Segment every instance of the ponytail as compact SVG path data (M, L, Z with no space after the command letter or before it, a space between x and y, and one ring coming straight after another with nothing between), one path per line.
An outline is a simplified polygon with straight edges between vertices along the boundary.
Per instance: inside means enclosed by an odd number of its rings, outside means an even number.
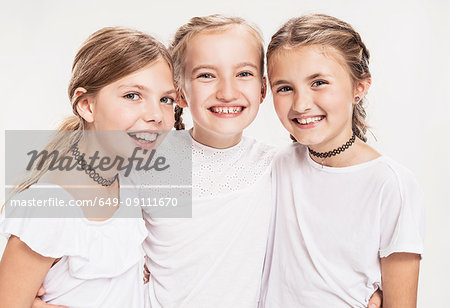
M59 127L51 142L43 149L49 153L57 151L59 154L55 162L56 163L69 153L70 149L81 139L84 129L84 120L78 116L72 115L64 120L62 124ZM40 160L35 163L32 169L32 173L13 189L11 196L16 194L28 188L32 185L38 182L41 177L48 171L52 162L47 159L43 159L46 157L41 157ZM39 169L36 167L39 166Z

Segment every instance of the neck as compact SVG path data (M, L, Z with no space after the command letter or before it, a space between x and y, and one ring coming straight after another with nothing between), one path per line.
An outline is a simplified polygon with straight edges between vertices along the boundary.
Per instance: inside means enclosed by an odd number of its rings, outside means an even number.
M309 154L312 160L321 165L329 167L337 167L335 168L343 167L347 167L353 165L352 161L353 155L349 152L354 152L349 149L345 152L337 155L337 156L326 158L321 158L314 156L311 154Z
M111 168L107 170L99 170L99 168L95 168L99 165L99 161L104 157L109 157L113 160L114 158L102 148L100 144L95 140L91 140L83 139L78 142L78 147L81 154L84 154L84 159L88 164L92 164L92 166L97 173L106 180L110 180L116 176L118 172L115 168ZM115 182L113 185L117 183Z
M352 132L349 136L345 137L343 134L343 138L334 138L341 140L339 141L330 142L324 145L322 144L308 146L309 152L310 157L316 162L322 164L323 166L338 167L342 167L350 165L355 152L353 151L355 147L356 137Z
M382 155L376 151L367 144L356 137L355 142L350 148L343 152L335 156L324 159L323 166L340 168L352 166L370 161L376 159ZM312 159L319 164L322 164L322 159L309 154Z
M232 147L236 145L241 141L242 137L242 132L236 135L214 135L214 136L202 134L199 130L196 130L194 126L191 131L192 138L196 141L202 144L213 148L220 149L224 149Z

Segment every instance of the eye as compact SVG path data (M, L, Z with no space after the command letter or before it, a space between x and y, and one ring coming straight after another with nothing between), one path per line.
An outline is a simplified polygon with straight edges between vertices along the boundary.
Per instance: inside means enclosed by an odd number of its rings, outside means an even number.
M325 81L321 80L316 80L318 81L314 81L312 84L312 87L318 87L324 84L329 84Z
M141 96L137 93L129 93L123 96L123 97L127 99L132 100L134 101L139 99L140 97Z
M250 72L245 71L247 72L242 72L238 74L239 77L243 77L254 76L254 74Z
M164 97L160 99L160 102L166 104L170 105L176 102L175 101L173 98L169 97Z
M292 88L288 86L283 86L276 90L277 93L283 92L287 92L292 91Z
M209 79L215 77L211 74L207 73L203 73L201 74L200 74L196 77L199 78L205 78Z

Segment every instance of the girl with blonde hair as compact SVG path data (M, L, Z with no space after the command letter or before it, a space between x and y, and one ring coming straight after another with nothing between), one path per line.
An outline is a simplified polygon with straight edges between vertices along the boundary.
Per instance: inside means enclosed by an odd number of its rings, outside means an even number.
M184 125L181 120L182 108L188 107L193 120L193 128L185 136L192 145L192 218L154 218L150 213L144 213L149 235L144 244L147 266L150 272L149 288L151 307L256 307L258 302L262 269L266 245L271 202L270 183L270 164L274 152L272 148L242 135L243 131L255 118L266 91L264 72L264 52L261 34L256 28L241 18L212 15L203 17L195 17L178 29L169 48L174 64L174 73L178 94L175 116L177 129L183 129Z
M174 122L173 104L175 97L171 59L165 47L152 37L139 31L118 27L102 28L90 36L75 56L69 88L69 95L74 115L62 124L55 138L46 148L47 152L59 151L57 163L69 157L76 160L78 168L66 170L53 169L50 161L40 160L31 176L20 185L12 199L24 200L57 198L72 205L80 201L91 201L94 207L66 208L54 218L40 218L40 209L28 209L17 218L12 218L16 210L5 206L6 217L1 220L0 232L6 234L9 238L0 263L0 307L30 307L42 283L47 293L41 298L50 304L78 307L145 307L147 300L142 280L141 245L147 234L139 207L132 219L120 203L118 169L99 170L88 164L86 159L97 152L105 159L115 156L128 157L136 149L153 149L163 140L162 131L172 129ZM114 200L115 206L99 206L101 198L107 204Z

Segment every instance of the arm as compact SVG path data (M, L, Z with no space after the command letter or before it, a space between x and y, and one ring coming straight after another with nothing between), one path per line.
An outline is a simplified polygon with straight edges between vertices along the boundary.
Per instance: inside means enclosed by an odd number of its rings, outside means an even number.
M44 295L46 291L44 287L42 285L39 289L35 299L34 300L32 305L31 308L67 308L66 306L54 305L45 303L45 302L40 299L40 296Z
M31 307L31 306L44 279L55 259L43 256L33 251L23 242L17 237L12 235L9 239L5 248L0 264L0 308L7 307Z
M420 255L411 253L394 253L386 257L381 259L382 284L383 288L383 307L386 308L415 308L417 304L417 296L419 271Z
M372 296L369 301L369 305L368 308L381 308L382 306L383 295L381 291L378 289Z

